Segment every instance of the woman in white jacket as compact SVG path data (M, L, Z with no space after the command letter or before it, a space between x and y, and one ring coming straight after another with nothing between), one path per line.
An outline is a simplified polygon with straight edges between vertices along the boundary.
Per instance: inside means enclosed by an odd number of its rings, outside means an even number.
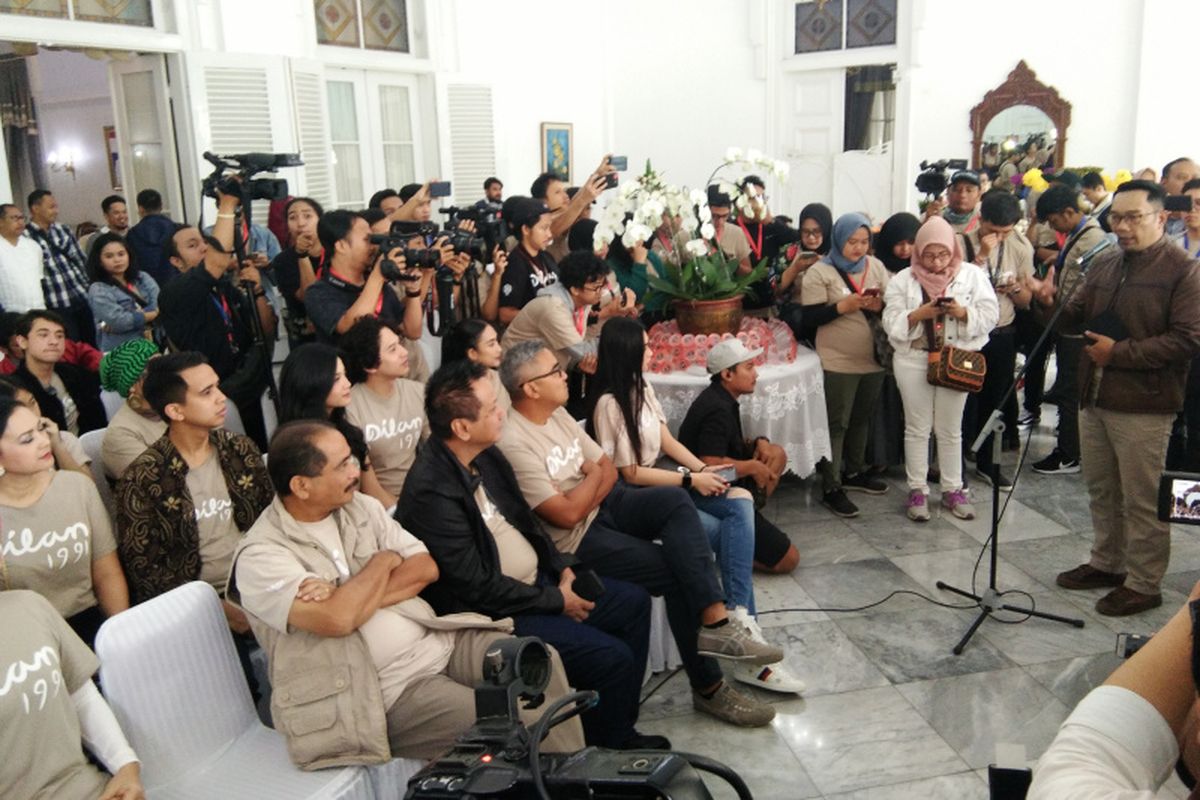
M922 225L915 239L912 266L896 274L886 287L883 322L895 351L893 370L903 402L905 418L905 460L909 492L907 515L916 522L930 519L928 496L928 442L931 430L936 437L941 474L942 506L960 519L973 519L975 512L962 486L962 418L967 393L929 384L926 377L928 364L927 323L933 326L936 348L946 344L977 351L988 342L988 335L999 319L998 301L987 275L979 268L963 261L957 238L947 221L935 216Z

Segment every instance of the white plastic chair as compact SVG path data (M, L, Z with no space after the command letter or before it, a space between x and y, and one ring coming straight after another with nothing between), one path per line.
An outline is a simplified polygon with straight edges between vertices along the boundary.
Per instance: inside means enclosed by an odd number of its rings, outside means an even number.
M90 468L93 479L102 501L110 516L115 520L115 505L113 492L106 475L101 456L103 439L107 429L100 429L87 432L78 438L85 453L90 459Z
M375 796L367 771L358 767L305 772L291 764L283 737L258 721L217 593L209 584L197 581L177 588L107 620L97 634L95 648L101 662L101 686L141 764L141 776L148 796L160 800L325 798L336 800L372 800Z
M244 425L241 419L239 411L237 407L232 401L228 401L226 407L226 418L224 428L234 433L245 435Z
M100 394L101 400L106 412L107 419L110 421L126 400L118 392L107 390L102 390Z

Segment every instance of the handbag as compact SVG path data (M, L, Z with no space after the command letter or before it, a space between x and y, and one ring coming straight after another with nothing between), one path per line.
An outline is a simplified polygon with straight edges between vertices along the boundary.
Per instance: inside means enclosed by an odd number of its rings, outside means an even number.
M927 378L928 384L965 392L976 393L982 389L987 370L986 358L981 352L960 348L947 344L937 347L932 319L924 321L929 352L928 357Z

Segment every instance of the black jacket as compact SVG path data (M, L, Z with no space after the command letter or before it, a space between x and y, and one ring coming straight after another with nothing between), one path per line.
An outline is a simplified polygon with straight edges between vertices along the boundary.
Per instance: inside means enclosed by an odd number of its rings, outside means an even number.
M440 571L440 577L420 594L440 614L471 611L499 618L519 614L561 614L564 600L557 586L529 585L503 575L494 539L473 497L481 480L498 511L530 542L538 556L539 569L556 578L567 565L522 496L512 467L495 445L482 453L473 461L478 476L467 470L441 440L433 436L419 452L406 479L397 505L396 520L426 544Z
M80 436L90 431L105 428L108 424L106 411L100 399L100 384L96 375L83 368L70 364L60 362L53 368L74 401L78 412L78 427ZM22 360L15 373L21 379L37 401L43 415L53 421L63 431L68 430L62 402L43 387L41 383L26 367Z

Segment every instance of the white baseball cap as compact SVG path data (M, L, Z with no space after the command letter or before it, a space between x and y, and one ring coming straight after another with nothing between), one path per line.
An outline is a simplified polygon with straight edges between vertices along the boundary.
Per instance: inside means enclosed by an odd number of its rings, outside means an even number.
M746 347L740 339L731 338L720 342L711 349L707 357L707 371L711 374L716 374L746 361L754 359L763 353L763 349L759 348L752 350Z

